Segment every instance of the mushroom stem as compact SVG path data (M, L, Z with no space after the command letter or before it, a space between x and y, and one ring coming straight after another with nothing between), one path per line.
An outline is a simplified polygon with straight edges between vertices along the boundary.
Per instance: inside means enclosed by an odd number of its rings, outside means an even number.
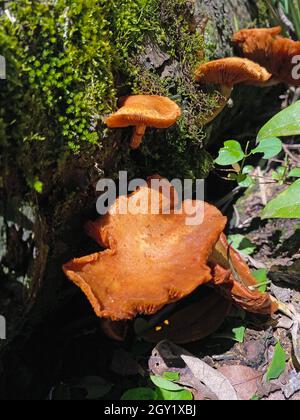
M221 85L219 91L221 93L222 97L219 103L219 107L215 109L212 115L209 115L205 121L205 125L209 124L211 122L223 111L229 100L233 89L233 86L223 85Z
M134 129L133 138L132 136L131 144L131 148L135 150L139 148L142 142L143 137L145 134L145 133L147 126L145 125L137 125Z

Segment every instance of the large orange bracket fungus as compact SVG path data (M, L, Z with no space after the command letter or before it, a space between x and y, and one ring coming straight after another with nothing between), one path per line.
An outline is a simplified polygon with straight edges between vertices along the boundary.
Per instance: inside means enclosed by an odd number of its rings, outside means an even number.
M169 200L170 214L163 214L164 201L168 201L159 190L155 191L148 186L127 197L120 197L111 208L109 213L95 222L88 223L86 228L89 235L107 249L105 251L72 261L64 266L65 273L86 294L98 316L115 320L131 319L138 314L153 314L169 303L175 302L192 293L198 286L211 281L211 271L207 263L209 257L226 223L226 219L215 207L205 204L204 209L205 218L202 224L190 226L185 223L188 215L186 209L191 204L197 207L197 202L184 201L181 207L181 214L175 214L175 203ZM146 202L149 197L152 205L156 199L160 204L159 214L153 214L142 206L141 214L119 214L119 208L125 205L131 206L135 201Z
M196 71L195 76L197 81L202 84L212 84L219 85L219 90L223 97L223 98L220 102L219 106L211 116L207 119L206 123L211 122L224 108L229 100L234 86L241 83L252 84L263 86L270 80L271 74L264 68L250 60L235 57L231 57L213 61L200 65Z
M180 203L174 188L164 179L159 188L151 188L151 177L146 185L131 195L119 197L106 215L93 222L89 222L86 227L87 233L107 250L68 262L62 267L65 273L86 295L98 316L115 321L132 319L138 314L153 315L166 305L175 302L189 295L201 285L209 283L226 296L245 309L256 313L271 314L278 309L267 293L263 294L248 287L257 285L248 268L239 255L229 247L223 232L227 221L217 208L202 202L187 200ZM187 216L191 217L191 207L195 213L201 209L204 213L203 221L198 224L190 225L186 223ZM135 203L141 203L139 212L124 212L124 208L130 209ZM158 214L152 214L153 204L157 204ZM168 184L170 195L165 192Z
M239 49L243 56L258 63L263 66L272 74L274 82L282 82L296 86L300 86L300 77L295 77L294 70L296 65L299 64L300 46L300 42L285 38L280 35L282 30L280 26L275 28L265 29L250 29L242 30L234 34L233 40Z
M140 147L144 135L147 127L159 128L168 128L175 124L178 119L181 115L181 110L177 104L167 97L146 95L137 95L126 97L121 103L121 107L118 111L107 118L105 122L109 128L123 128L133 126L134 128L134 132L131 143L131 148L136 149Z

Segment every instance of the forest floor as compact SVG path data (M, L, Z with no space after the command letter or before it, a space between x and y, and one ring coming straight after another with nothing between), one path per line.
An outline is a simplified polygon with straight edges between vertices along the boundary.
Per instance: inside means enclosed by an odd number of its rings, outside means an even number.
M295 355L298 351L299 341L297 327L287 316L279 314L271 318L247 314L243 310L218 304L213 308L225 321L217 331L214 330L216 320L212 321L210 338L173 348L171 343L163 342L155 346L153 338L156 330L153 326L151 335L141 333L145 324L140 319L131 325L125 342L108 341L107 345L111 350L111 356L107 361L105 379L96 375L90 376L91 370L83 368L84 377L71 383L64 382L65 378L61 377L61 384L54 387L51 392L51 399L65 398L66 392L69 397L101 396L103 391L108 392L103 398L119 398L126 391L140 387L148 387L152 382L148 379L151 374L162 375L168 372L178 373L178 383L192 391L195 400L212 399L222 399L222 395L216 395L204 385L205 380L197 378L198 363L203 363L226 377L228 382L222 391L225 399L232 385L238 399L247 400L300 400L300 376ZM299 220L285 220L262 221L259 217L265 199L271 199L279 190L271 184L262 189L257 186L252 188L234 204L234 210L230 225L230 235L242 235L246 240L244 248L253 250L243 255L254 270L268 270L270 283L268 289L272 295L285 304L300 311L299 267L300 229ZM192 304L195 300L195 296L187 299L177 307L172 307L169 312L164 311L160 318L159 337L163 339L170 339L162 321L175 311ZM186 312L186 343L189 336L192 342L196 327L191 327L193 320L187 318L192 312ZM178 355L186 353L193 356L193 365L187 369ZM76 340L83 341L99 332L98 327L96 332L85 330L85 338L77 336ZM273 362L277 371L277 378L273 380L267 377ZM276 352L279 343L284 353L282 361ZM210 322L210 317L203 316L201 329ZM206 380L216 383L213 373L208 373ZM210 292L204 286L198 297ZM156 316L153 323L157 325L159 317ZM171 340L177 337L173 330ZM180 336L178 332L177 338L180 343ZM98 337L98 346L102 346Z

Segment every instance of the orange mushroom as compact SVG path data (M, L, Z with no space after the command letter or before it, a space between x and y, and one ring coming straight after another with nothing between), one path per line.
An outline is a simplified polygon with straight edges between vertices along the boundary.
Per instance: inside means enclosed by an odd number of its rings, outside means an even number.
M249 268L239 253L236 252L228 243L225 235L222 234L210 258L212 272L213 282L217 289L226 296L234 301L237 305L250 312L264 314L273 314L279 309L278 304L272 299L268 293L262 293L257 290L257 283Z
M107 118L105 122L109 128L122 128L132 126L134 126L134 132L131 143L131 148L136 149L140 147L144 135L147 127L162 128L168 128L175 124L178 119L181 115L181 110L177 104L169 98L160 96L137 95L135 96L129 96L122 101L122 106L118 111Z
M220 92L224 98L220 101L220 105L211 116L207 119L206 123L210 122L220 114L227 104L232 92L234 85L242 83L253 84L263 86L270 80L271 76L266 69L255 63L249 60L233 57L216 60L202 65L196 70L195 76L197 81L203 84L215 84L220 86Z
M256 283L247 266L237 253L230 249L230 262L228 258L228 245L225 237L222 233L226 224L226 218L214 207L205 203L187 200L182 203L180 215L177 194L166 180L162 180L162 186L169 186L170 194L166 194L164 188L153 188L151 177L147 185L127 197L123 195L117 199L107 215L94 222L89 222L86 227L87 233L107 250L89 256L73 260L63 266L64 272L86 295L98 316L116 321L131 319L138 314L154 314L166 305L177 301L190 294L201 285L209 283L219 288L225 295L249 311L260 313L272 313L278 308L272 302L269 295L250 290L248 286ZM187 215L191 216L190 211L192 203L195 212L202 207L204 211L204 221L200 224L191 226L186 223ZM140 211L126 214L120 214L120 209L140 202ZM159 209L158 214L151 214L152 204ZM170 214L164 211L170 206Z
M161 191L152 191L150 187L145 187L128 197L120 197L112 207L109 214L87 225L87 232L100 244L106 247L106 251L71 261L63 267L64 271L69 278L82 289L90 301L96 313L100 317L108 318L115 321L120 320L131 319L138 314L153 314L169 303L175 302L190 294L200 285L207 283L211 280L211 273L207 263L209 256L226 224L226 219L215 207L204 204L205 218L201 225L189 226L186 222L188 206L191 204L202 207L203 203L185 201L182 205L182 215L171 206L171 214L164 214L161 207L159 214L150 214L142 203L142 211L138 214L118 214L118 209L125 204L131 206L134 202L146 200L151 196L152 200L156 198L161 202Z
M243 56L256 62L265 67L273 76L273 80L278 83L281 82L296 86L300 86L300 79L295 79L293 75L293 70L296 64L293 59L300 55L300 42L296 41L280 36L281 31L281 27L274 27L276 28L264 29L258 29L242 30L234 34L233 41L237 45Z

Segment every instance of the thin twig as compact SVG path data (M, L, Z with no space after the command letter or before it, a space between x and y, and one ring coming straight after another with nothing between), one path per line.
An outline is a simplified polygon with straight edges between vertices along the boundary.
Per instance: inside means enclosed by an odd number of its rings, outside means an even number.
M236 205L234 205L233 208L235 213L236 219L235 227L238 227L240 224L241 219L240 218L240 214Z
M262 203L265 207L266 206L268 201L267 198L267 192L264 184L263 183L259 183L261 197ZM262 177L263 177L263 175L262 171L260 167L258 167L257 170L259 176Z
M300 163L300 159L297 159L286 146L285 144L283 147L283 148L285 152L289 157L292 161L298 164Z

